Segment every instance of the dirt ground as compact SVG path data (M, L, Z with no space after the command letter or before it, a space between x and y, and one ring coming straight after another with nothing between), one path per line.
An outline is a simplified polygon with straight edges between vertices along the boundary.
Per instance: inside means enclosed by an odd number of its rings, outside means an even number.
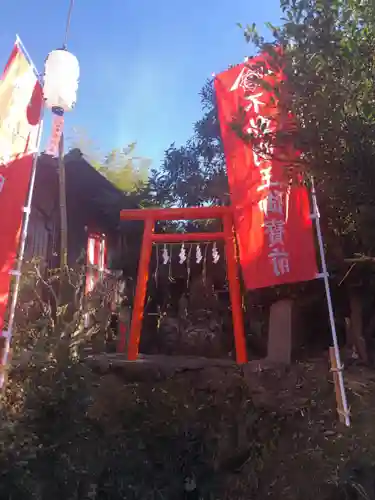
M361 478L358 496L337 496L336 484L341 483L348 462L375 463L375 370L354 365L345 369L345 379L353 426L347 428L338 423L334 390L326 356L306 362L295 364L287 369L255 371L234 366L197 366L193 369L164 373L160 370L135 374L123 369L112 370L108 365L98 373L84 364L33 370L11 375L2 409L2 425L0 429L0 464L3 479L0 483L0 498L47 500L52 497L56 500L228 500L278 499L293 500L332 500L372 498L367 492L375 488L373 471Z
M286 415L276 446L266 462L260 477L259 498L308 499L321 499L331 495L330 485L337 484L345 466L349 462L358 463L375 461L375 371L359 366L351 366L345 370L345 382L351 413L351 427L347 428L338 422L332 377L328 370L328 355L326 359L316 359L306 363L296 364L285 373L266 372L260 373L258 378L248 379L256 406L257 404Z
M201 477L202 489L197 479L197 498L228 499L244 500L250 498L301 499L306 500L332 498L332 492L348 462L375 462L375 371L359 366L352 366L345 370L345 380L351 413L352 426L347 428L338 422L333 381L329 373L328 356L296 364L287 369L250 371L215 368L200 369L195 372L179 373L165 381L160 381L153 385L153 396L161 390L175 398L177 415L181 418L195 418L188 412L184 415L179 413L181 406L192 404L191 412L197 412L197 397L203 406L207 404L207 396L216 409L207 419L221 419L219 413L226 404L226 394L235 416L230 414L230 409L223 417L222 426L216 427L216 432L220 431L222 436L211 441L211 447L215 449L209 460L212 470ZM121 381L121 376L111 375L104 377L93 409L107 407L111 398L110 394ZM256 430L245 414L250 400L257 417ZM155 400L137 384L138 397L148 399L149 408L153 406ZM155 413L166 403L159 401L153 409ZM241 387L242 393L234 396L236 388ZM215 484L215 476L220 478L220 485ZM193 389L186 392L186 384ZM206 494L207 489L215 493ZM129 403L117 401L120 405Z

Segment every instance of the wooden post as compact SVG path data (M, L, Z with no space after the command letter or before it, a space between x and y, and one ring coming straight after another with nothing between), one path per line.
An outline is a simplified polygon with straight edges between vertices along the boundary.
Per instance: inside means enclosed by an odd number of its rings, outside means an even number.
M232 216L226 213L223 217L223 222L225 238L225 249L227 264L227 268L228 282L232 312L233 326L237 363L242 364L247 363L247 353L244 329L243 314L241 303L241 297L236 258Z
M1 388L5 387L8 373L8 366L10 363L11 359L10 353L10 349L8 355L6 355L6 352L9 348L8 343L8 339L5 337L0 337L0 372Z
M331 369L333 375L333 379L336 398L337 410L340 422L345 424L345 415L343 402L342 395L340 388L339 375L338 371L343 369L342 367L338 367L337 364L334 347L330 347L329 350Z
M142 246L139 263L137 285L132 315L128 351L128 359L133 361L137 359L138 355L140 338L144 311L144 305L147 287L149 268L152 250L152 240L154 228L154 220L150 217L145 219Z

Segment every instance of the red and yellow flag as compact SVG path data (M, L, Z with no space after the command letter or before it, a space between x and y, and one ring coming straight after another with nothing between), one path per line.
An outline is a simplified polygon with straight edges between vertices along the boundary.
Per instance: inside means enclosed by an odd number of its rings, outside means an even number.
M3 327L10 289L11 273L15 266L23 218L24 208L27 198L32 171L33 159L37 149L37 141L43 104L42 89L34 70L20 47L16 44L9 58L0 82L0 215L0 279L0 333Z

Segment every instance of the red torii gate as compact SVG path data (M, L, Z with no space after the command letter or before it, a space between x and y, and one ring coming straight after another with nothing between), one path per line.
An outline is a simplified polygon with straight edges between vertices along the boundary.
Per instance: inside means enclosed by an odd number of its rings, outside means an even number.
M128 348L128 360L137 360L144 312L144 306L146 295L149 267L152 251L152 243L159 243L197 241L209 241L224 240L226 259L228 283L232 312L234 337L237 363L242 364L247 362L247 357L240 289L236 258L234 229L232 211L230 207L195 207L191 208L147 209L123 210L119 213L121 220L133 220L144 221L144 229L138 271L137 285L132 315ZM168 234L164 233L154 234L155 221L178 220L197 220L199 219L221 219L223 224L223 232L199 233L180 233ZM123 352L125 348L125 339L120 339L119 351Z

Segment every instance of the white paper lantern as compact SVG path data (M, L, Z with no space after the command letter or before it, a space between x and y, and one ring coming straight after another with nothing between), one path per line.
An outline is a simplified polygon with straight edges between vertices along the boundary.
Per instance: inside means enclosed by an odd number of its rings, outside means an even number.
M77 58L71 53L64 49L61 49L50 52L45 62L44 87L44 97L46 105L48 108L59 107L66 111L70 111L74 106L76 102L76 96L78 87L79 73L79 64Z

